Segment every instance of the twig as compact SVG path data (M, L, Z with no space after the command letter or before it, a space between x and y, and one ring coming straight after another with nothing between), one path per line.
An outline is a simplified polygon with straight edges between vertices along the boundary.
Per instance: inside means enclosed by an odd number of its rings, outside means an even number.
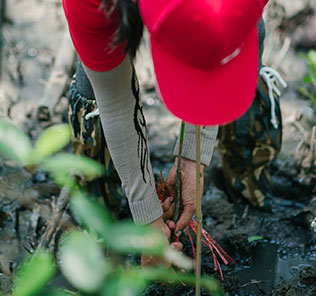
M176 183L175 202L175 207L173 216L173 220L176 224L177 220L178 222L180 209L181 195L181 180L182 182L181 175L181 169L182 151L184 135L185 123L186 122L182 121L181 126L180 134L180 138L178 158L176 176Z
M238 287L240 288L244 288L248 286L253 284L255 285L263 283L267 283L267 281L265 280L253 280L255 279L252 280L249 282Z
M175 204L174 213L172 219L176 224L178 220L180 212L181 194L181 181L182 183L181 170L182 151L184 135L185 123L183 120L181 123L180 135L179 144L179 148L177 164L176 179L175 202ZM174 287L168 285L166 289L165 296L169 296L174 295ZM176 237L174 232L172 232L170 240L172 242L176 240Z
M284 41L281 49L277 57L274 61L272 68L279 69L283 62L291 46L291 39L288 37L286 37Z
M242 215L241 220L243 220L247 217L249 209L249 205L246 205L246 206Z
M47 248L52 240L53 236L58 228L60 221L65 210L68 204L69 196L69 192L64 188L63 188L60 193L58 200L55 207L53 207L52 219L51 220L48 225L46 230L42 236L40 241L38 245L38 248Z
M195 273L196 281L196 296L200 296L201 292L200 282L201 272L201 246L202 224L202 220L201 197L201 193L200 174L201 176L200 169L200 126L196 126L196 217L197 223L196 246L196 275Z
M314 125L312 131L312 133L310 143L310 154L308 158L309 158L310 162L310 169L312 170L314 166L316 154L315 152L316 150L315 146L316 136L316 125Z

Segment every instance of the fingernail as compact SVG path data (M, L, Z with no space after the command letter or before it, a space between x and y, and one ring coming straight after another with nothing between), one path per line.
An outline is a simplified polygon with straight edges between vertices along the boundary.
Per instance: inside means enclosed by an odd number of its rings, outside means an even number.
M174 197L172 196L169 198L171 203L174 202Z
M175 249L175 246L173 245L169 246L173 249Z
M182 231L177 231L176 233L176 237L179 237L181 235Z

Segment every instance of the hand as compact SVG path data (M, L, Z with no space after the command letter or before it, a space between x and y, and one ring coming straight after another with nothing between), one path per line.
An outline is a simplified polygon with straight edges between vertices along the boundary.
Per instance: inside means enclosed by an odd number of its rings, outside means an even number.
M144 255L144 253L141 257L141 264L143 267L155 265L163 265L169 267L170 267L171 264L164 259L163 258L149 255ZM150 224L159 229L164 235L166 241L166 245L169 245L169 240L171 233L171 231L168 226L164 222L162 217ZM180 251L182 250L182 243L178 242L175 242L171 244L171 248L172 247Z
M161 201L161 205L163 209L163 214L162 218L165 220L171 219L173 216L175 204L174 201L174 196L168 196L162 203Z
M179 237L181 233L188 224L191 219L195 213L196 209L196 162L182 157L181 164L181 177L182 181L181 188L181 199L183 210L181 214L177 223L175 224L172 220L168 220L167 223L170 229L174 230L176 236ZM171 170L168 176L167 181L167 185L170 192L172 196L175 196L176 181L176 177L177 163L178 161L176 157L174 166ZM202 175L200 179L201 189L201 193L203 193L204 179L204 171L205 165L201 164L200 169Z

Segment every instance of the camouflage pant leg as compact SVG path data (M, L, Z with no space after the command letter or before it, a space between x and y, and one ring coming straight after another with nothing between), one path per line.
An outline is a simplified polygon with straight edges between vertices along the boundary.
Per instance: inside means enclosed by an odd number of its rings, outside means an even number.
M276 100L276 117L278 124L278 128L274 128L270 121L271 117L271 105L266 85L263 80L259 77L257 90L255 99L249 110L240 118L234 122L220 127L217 142L217 150L222 162L225 180L230 189L246 198L252 205L260 207L264 206L264 201L265 197L273 195L273 185L266 165L279 153L281 147L282 131L282 124L280 106Z
M97 110L97 107L95 99L89 99L81 95L77 89L76 82L74 76L69 92L69 121L72 131L72 143L73 153L86 156L99 162L104 165L107 173L106 177L99 178L92 180L82 180L82 182L85 186L93 195L97 196L99 201L110 209L114 216L116 216L120 207L120 202L124 195L122 192L120 180L115 169L107 147L99 116L91 117L88 119L84 119L87 114Z

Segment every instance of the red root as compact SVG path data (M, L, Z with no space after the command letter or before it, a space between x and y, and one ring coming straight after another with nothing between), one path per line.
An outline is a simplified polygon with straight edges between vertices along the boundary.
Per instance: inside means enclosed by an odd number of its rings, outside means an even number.
M217 254L225 265L229 264L229 260L233 265L235 262L220 246L209 234L205 229L202 229L202 235L203 237L202 241L210 250L212 254L214 265L214 270L217 271L218 269L222 280L224 279L221 267L217 257ZM156 190L159 198L162 203L170 195L170 191L168 189L167 184L163 177L160 171L160 179L156 184ZM196 254L195 250L193 240L190 234L189 229L191 229L196 235L197 229L197 222L192 218L188 225L185 229L190 241L192 248L194 265L195 263Z

